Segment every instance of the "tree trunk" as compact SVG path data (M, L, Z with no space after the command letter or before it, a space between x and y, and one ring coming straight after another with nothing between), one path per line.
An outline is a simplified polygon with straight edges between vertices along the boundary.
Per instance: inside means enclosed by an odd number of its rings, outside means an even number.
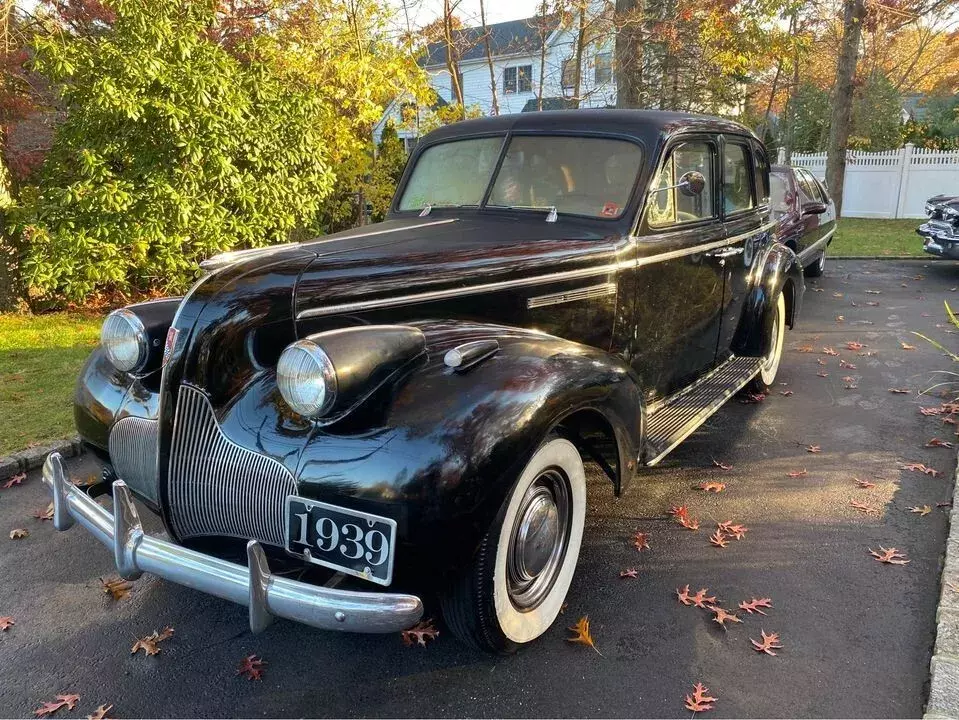
M586 26L586 9L587 5L586 0L580 0L579 11L579 24L575 50L575 72L573 106L575 108L579 108L581 99L583 59L586 44L585 40Z
M484 38L485 50L490 77L490 85L492 102L491 105L491 114L495 116L499 114L496 80L490 41L489 31L486 24L486 17L484 0L480 0L479 4L482 28Z
M617 95L616 106L620 108L634 108L643 107L645 94L643 85L644 81L643 73L644 51L642 33L642 25L644 21L644 0L615 0L615 24L616 28L615 47Z
M841 212L847 147L851 128L853 94L862 24L866 11L865 0L844 0L843 34L837 66L832 105L831 121L827 151L826 182L835 203L837 218Z
M459 65L457 49L454 35L453 18L453 9L450 0L444 0L444 11L443 22L444 42L446 46L446 66L451 78L451 87L453 91L453 96L460 108L464 120L465 118L465 106L463 92L459 79Z
M798 15L794 12L790 20L790 33L793 37L793 45L792 82L786 108L786 125L784 135L784 163L788 166L791 162L791 157L793 149L795 133L795 114L797 98L799 89L800 63L799 43L796 34L798 30Z
M546 43L548 32L547 20L548 16L548 8L546 0L542 1L537 21L539 24L540 50L539 77L537 99L537 111L543 111L543 100L545 77L546 56L547 52Z

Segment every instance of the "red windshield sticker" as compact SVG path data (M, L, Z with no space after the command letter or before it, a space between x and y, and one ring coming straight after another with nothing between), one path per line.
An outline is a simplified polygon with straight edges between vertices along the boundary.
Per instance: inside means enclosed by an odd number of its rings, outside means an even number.
M616 203L612 202L605 203L601 212L602 216L610 217L614 217L618 215L619 211L619 207Z

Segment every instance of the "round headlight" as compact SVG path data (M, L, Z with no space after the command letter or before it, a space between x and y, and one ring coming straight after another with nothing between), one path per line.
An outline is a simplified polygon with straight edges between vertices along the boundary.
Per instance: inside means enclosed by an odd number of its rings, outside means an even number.
M318 417L327 412L332 406L336 398L337 386L336 373L332 362L325 352L316 344L308 340L300 340L288 346L280 356L277 367L277 381L280 394L286 402L296 413L305 417Z
M119 370L129 372L135 371L143 367L148 357L148 338L143 324L136 314L126 309L122 309L113 312L108 316L101 330L101 344L110 362Z

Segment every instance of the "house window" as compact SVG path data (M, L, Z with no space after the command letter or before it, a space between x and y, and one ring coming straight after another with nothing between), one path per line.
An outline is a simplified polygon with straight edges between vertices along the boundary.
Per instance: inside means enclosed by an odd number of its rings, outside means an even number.
M562 64L562 88L565 90L570 90L575 88L575 82L576 66L574 58L566 58Z
M594 59L594 80L596 84L603 84L611 81L612 77L612 61L610 52L597 53Z
M527 93L532 91L532 65L525 65L521 66L509 67L504 69L503 84L505 93Z

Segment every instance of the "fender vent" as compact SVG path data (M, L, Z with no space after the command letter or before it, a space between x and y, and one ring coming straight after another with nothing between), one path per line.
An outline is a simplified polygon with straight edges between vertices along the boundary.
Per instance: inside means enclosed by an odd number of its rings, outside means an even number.
M224 436L206 395L184 384L180 389L174 424L168 482L168 512L174 530L180 538L203 536L228 536L259 541L281 547L285 545L284 530L286 497L297 492L293 475L278 461L237 445Z

